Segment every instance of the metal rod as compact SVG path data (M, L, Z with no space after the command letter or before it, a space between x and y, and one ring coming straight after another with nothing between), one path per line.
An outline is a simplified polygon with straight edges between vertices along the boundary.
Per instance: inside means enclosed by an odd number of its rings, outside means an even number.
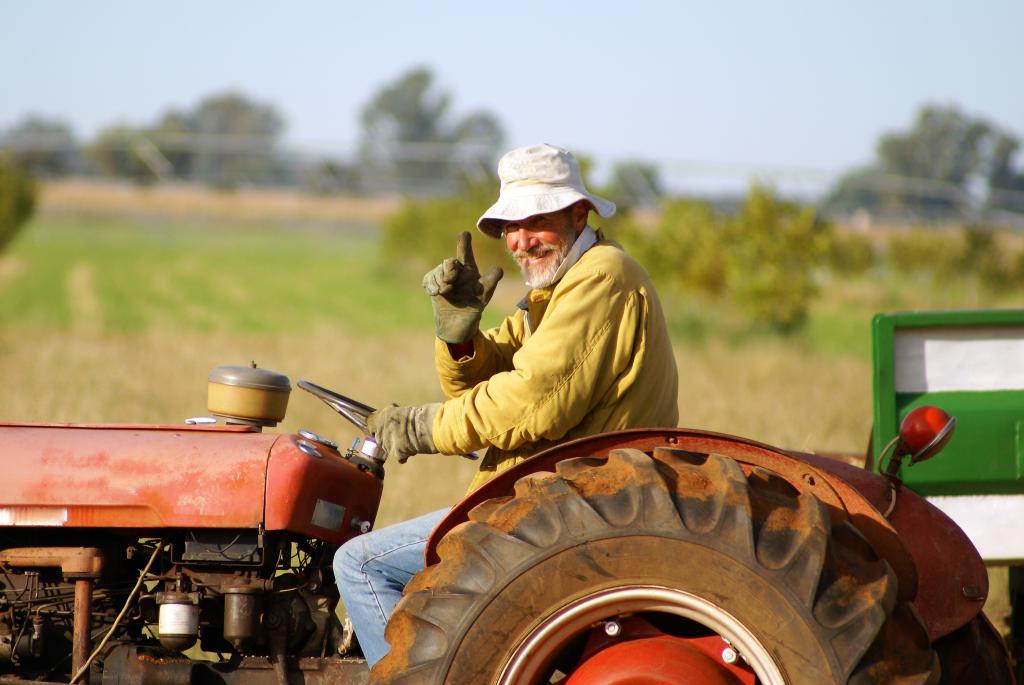
M87 682L89 665L101 651L115 631L131 605L132 601L135 597L164 544L164 540L160 540L154 549L147 563L141 572L123 607L106 634L93 652L77 671L73 669L73 674L70 683Z
M88 659L91 648L90 639L93 580L88 578L76 579L75 586L75 592L73 626L72 674L77 674ZM87 670L78 678L77 682L89 685L89 674Z

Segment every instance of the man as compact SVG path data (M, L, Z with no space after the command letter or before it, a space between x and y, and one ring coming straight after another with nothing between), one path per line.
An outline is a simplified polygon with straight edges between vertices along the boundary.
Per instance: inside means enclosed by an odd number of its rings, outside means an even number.
M471 490L528 456L557 443L597 433L636 427L676 426L677 422L677 372L661 306L647 273L615 244L587 225L590 210L608 218L616 206L584 189L576 159L567 151L546 144L509 151L499 162L500 196L478 221L477 228L491 238L503 238L531 290L500 326L484 333L478 329L481 315L503 273L497 266L481 278L473 257L469 233L461 234L455 259L448 259L425 276L423 284L433 302L436 333L435 362L447 402L419 406L382 408L369 418L370 429L388 454L402 462L414 454L459 454L487 448ZM339 549L334 568L344 602L370 667L387 653L384 627L407 582L422 568L426 540L446 509L355 538Z

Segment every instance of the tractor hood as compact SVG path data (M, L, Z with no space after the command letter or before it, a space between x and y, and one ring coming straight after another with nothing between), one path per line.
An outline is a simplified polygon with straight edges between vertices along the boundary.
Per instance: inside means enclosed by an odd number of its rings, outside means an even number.
M254 528L263 520L266 478L270 451L281 435L260 433L248 426L40 424L0 423L0 462L4 476L0 481L0 526L120 527L193 527Z

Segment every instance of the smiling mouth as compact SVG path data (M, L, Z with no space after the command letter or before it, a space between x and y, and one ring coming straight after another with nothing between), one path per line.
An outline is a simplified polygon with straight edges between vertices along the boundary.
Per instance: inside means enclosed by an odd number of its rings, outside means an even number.
M515 255L516 260L521 264L535 265L547 259L557 252L553 249L546 249L536 254L531 254L528 252L520 252Z

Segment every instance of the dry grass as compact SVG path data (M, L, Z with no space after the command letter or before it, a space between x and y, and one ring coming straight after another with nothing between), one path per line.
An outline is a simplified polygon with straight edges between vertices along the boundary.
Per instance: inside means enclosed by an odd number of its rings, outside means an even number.
M680 376L680 421L682 425L734 434L801 451L834 451L863 454L867 444L871 421L871 385L870 364L857 358L824 356L780 341L767 340L730 348L713 342L703 346L687 346L676 349Z
M23 269L23 264L19 260L12 258L4 258L0 260L0 290L9 282L13 280L20 274Z
M219 191L197 186L167 184L149 187L116 182L77 179L48 182L43 186L40 201L40 211L51 214L68 213L79 215L159 216L165 219L200 218L209 220L300 221L355 221L376 222L396 210L398 202L395 198L366 198L312 195L298 191L270 189Z

